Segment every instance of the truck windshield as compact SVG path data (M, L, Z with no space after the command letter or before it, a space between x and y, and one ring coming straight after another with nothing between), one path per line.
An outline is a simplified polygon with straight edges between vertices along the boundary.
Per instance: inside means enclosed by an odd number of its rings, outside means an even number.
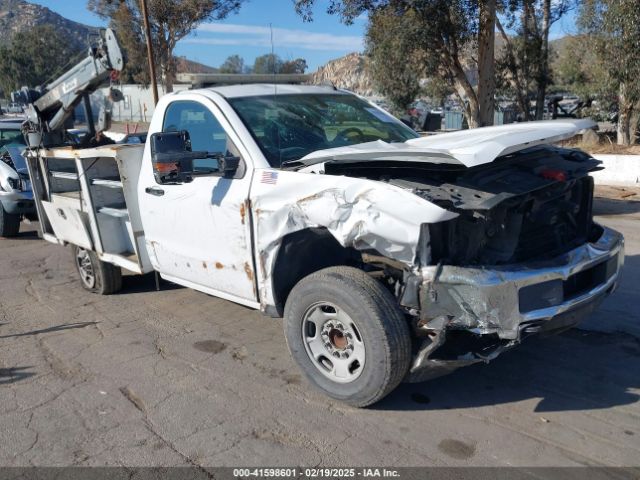
M390 143L401 142L418 137L416 133L395 118L353 95L345 94L288 94L282 95L231 98L229 102L241 118L253 136L272 167L279 167L285 162L297 160L315 151L380 140Z

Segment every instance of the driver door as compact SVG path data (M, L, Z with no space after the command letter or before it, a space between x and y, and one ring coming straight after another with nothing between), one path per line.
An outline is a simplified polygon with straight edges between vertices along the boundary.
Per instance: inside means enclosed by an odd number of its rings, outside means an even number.
M166 108L162 126L163 131L189 131L193 151L221 152L241 158L240 165L233 178L224 178L217 172L217 159L194 160L194 174L192 182L176 184L158 184L154 178L149 148L145 152L139 187L140 206L147 247L154 268L167 280L255 307L257 299L248 210L250 176L247 172L246 160L238 148L239 140L224 117L210 100L194 95L185 95L184 99L173 101Z

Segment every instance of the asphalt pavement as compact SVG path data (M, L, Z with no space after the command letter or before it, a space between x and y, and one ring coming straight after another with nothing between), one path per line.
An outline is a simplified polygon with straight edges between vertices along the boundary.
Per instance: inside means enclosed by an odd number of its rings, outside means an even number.
M640 205L640 194L613 188L600 190L594 207L599 221L623 232L626 237L626 266L620 287L583 326L555 337L531 340L488 364L462 369L452 375L421 384L404 384L375 407L358 410L327 399L306 384L288 355L280 322L232 303L163 282L161 291L156 291L153 276L126 276L122 293L105 298L83 291L75 274L69 250L37 239L34 226L26 226L18 239L0 239L0 466L124 465L129 466L346 466L350 465L411 466L570 466L575 465L638 466L640 457Z

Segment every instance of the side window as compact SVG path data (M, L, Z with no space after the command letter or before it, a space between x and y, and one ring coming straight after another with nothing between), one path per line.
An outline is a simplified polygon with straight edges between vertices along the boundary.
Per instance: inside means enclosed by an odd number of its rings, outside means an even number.
M228 141L226 133L223 128L211 112L203 105L194 101L177 101L170 104L166 110L163 125L163 131L180 131L185 130L189 132L193 151L205 151L211 153L222 153L226 155L228 150ZM218 161L214 159L194 159L194 170L205 173L218 169Z

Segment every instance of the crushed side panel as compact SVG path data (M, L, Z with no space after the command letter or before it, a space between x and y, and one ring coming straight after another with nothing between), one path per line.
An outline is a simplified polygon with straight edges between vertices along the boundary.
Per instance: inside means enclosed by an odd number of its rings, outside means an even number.
M409 191L379 182L356 178L274 170L270 175L256 174L252 186L253 216L260 283L262 308L275 303L272 288L271 275L282 239L288 234L308 228L325 227L342 246L363 250L374 250L389 258L411 265L415 259L421 224L450 220L458 215L418 197Z

